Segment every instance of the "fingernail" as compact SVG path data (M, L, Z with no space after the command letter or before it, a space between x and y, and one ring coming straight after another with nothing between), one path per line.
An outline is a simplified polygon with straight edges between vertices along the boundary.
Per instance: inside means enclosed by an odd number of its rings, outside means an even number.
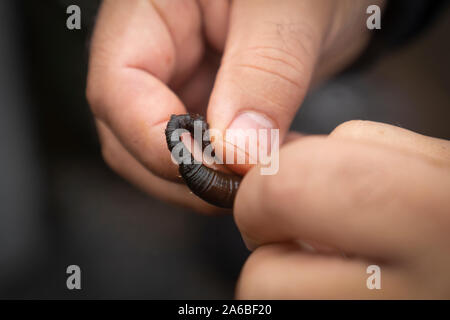
M257 129L270 129L274 127L273 122L269 118L262 114L256 112L250 111L246 111L248 112L239 113L235 119L232 122L229 127L231 129L248 129L252 128Z
M263 129L267 129L267 152L271 153L270 152L271 148L270 129L274 129L275 126L272 120L266 116L260 113L251 111L239 113L236 117L232 122L228 128L233 130L240 129L245 130L252 129L256 130L257 137L259 137L259 131L257 130Z

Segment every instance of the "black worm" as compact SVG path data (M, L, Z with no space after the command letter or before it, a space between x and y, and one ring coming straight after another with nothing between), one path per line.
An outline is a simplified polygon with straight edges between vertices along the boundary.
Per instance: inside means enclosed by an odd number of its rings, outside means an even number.
M234 199L242 178L237 175L224 173L207 167L201 163L195 163L193 155L189 153L190 159L190 163L181 162L179 165L179 171L186 184L192 192L202 199L214 205L225 208L233 208ZM191 136L194 136L194 122L200 121L202 132L202 151L211 144L209 137L204 134L208 129L208 125L202 116L195 114L186 114L182 115L172 115L167 125L165 132L168 148L171 152L178 143L182 143L180 135L173 134L176 129L184 129L190 132Z

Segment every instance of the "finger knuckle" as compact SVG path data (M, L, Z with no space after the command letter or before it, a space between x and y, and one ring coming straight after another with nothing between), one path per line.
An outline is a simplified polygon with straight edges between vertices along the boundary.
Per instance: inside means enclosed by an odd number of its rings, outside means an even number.
M240 69L245 73L260 75L261 74L265 74L276 81L291 88L305 90L307 84L309 72L307 72L308 67L307 62L300 58L295 54L290 52L286 49L281 48L271 45L265 46L260 46L249 48L240 52L240 53L233 57L232 66Z

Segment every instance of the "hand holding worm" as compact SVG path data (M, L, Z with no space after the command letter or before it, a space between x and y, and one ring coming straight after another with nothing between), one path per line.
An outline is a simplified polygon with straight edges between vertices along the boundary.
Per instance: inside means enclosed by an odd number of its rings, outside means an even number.
M369 33L365 25L365 10L369 4L382 4L382 0L341 0L302 1L294 0L239 1L219 0L141 0L127 1L103 0L91 43L87 92L87 96L96 121L105 160L113 170L154 196L204 212L216 212L217 208L194 196L179 178L177 166L171 163L164 136L164 130L171 114L198 113L204 115L211 126L221 131L231 128L279 128L281 141L287 135L290 123L312 82L316 83L340 70L356 58L369 39ZM230 168L243 176L249 166L236 165Z

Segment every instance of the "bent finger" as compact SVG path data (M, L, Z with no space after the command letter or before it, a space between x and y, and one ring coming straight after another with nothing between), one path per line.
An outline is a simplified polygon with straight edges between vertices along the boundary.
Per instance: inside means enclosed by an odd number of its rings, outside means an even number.
M275 242L303 240L334 248L351 255L361 255L375 259L398 260L428 250L430 241L440 241L438 229L449 225L447 209L450 205L448 195L450 187L450 171L438 166L434 166L421 158L375 146L351 141L313 137L309 137L287 144L280 152L280 168L276 175L262 176L256 168L252 169L242 181L235 203L235 220L243 235L258 245ZM419 239L415 236L425 231L434 236L429 239Z
M138 161L155 174L166 179L176 179L177 168L170 160L170 154L167 149L164 134L164 128L171 114L187 113L184 105L167 86L171 79L179 73L180 63L177 59L176 49L182 45L182 39L173 39L168 27L150 1L104 1L101 8L92 41L87 88L87 96L94 114L99 119L107 123L121 143ZM193 64L193 57L187 59Z

